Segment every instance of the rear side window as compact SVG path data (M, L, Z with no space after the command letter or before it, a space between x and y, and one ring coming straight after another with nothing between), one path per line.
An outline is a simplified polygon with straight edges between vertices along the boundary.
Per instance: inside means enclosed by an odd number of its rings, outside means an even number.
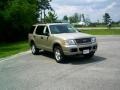
M30 29L29 33L33 33L35 28L35 26L32 26Z
M36 30L36 34L39 35L44 35L44 32L43 34L45 26L38 26Z

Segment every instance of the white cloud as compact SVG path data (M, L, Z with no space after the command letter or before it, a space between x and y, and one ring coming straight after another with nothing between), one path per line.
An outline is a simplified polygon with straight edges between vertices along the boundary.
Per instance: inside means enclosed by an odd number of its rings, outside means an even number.
M53 0L52 3L56 3L62 5L82 5L85 4L83 5L87 4L100 3L110 1L112 0Z
M115 5L118 5L116 4L118 3L114 2L112 3L105 8L104 11L106 12L112 9L112 7L113 9Z
M55 4L57 5L53 5L56 12L60 19L62 19L64 15L70 16L77 12L78 13L80 14L83 13L90 16L90 17L93 21L97 20L93 17L95 17L97 13L99 14L96 9L95 11L92 7L88 6L86 7L80 6L76 6L62 5L63 6L59 5ZM96 14L95 15L95 13L96 13Z
M83 0L88 3L95 2L104 2L108 0Z
M74 6L63 5L61 6L56 4L56 5L53 6L56 12L59 16L63 16L63 14L66 15L70 16L71 15L75 13L76 12L78 12L78 9Z
M83 13L89 15L89 17L90 17L92 21L97 21L95 20L101 19L102 21L103 15L106 12L110 13L111 17L113 17L114 20L120 20L120 16L119 18L120 12L118 12L120 8L120 6L118 2L120 1L118 0L83 0L85 1L81 0L64 0L66 1L60 0L55 0L52 3L51 2L52 6L56 12L59 18L61 18L65 15L71 16L72 15L77 12L78 13ZM115 15L113 14L117 13L118 15ZM83 3L88 3L86 4Z
M117 11L113 10L115 5L118 4L116 2L112 2L112 3L108 5L104 8L100 9L99 12L95 11L97 16L98 16L97 18L96 16L94 17L102 20L104 14L106 13L110 13L112 15L113 19L114 20L115 20L114 17L115 16L114 13L115 12ZM101 17L101 18L100 19L100 17Z

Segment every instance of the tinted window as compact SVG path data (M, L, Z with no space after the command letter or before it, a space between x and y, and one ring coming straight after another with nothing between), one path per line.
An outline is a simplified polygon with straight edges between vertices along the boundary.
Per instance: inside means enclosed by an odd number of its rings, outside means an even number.
M41 35L45 34L43 33L45 26L38 26L36 30L36 34Z

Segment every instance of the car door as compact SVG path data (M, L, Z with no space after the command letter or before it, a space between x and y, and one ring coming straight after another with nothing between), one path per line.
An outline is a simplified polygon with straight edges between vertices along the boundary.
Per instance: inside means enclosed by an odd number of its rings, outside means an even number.
M40 26L39 24L36 29L35 36L34 34L35 43L37 47L43 49L43 40L44 42L43 38L45 26L43 25Z
M50 31L48 27L49 26L46 26L43 33L44 33L43 38L44 42L43 43L42 41L44 50L51 51L52 38L51 33L50 35Z

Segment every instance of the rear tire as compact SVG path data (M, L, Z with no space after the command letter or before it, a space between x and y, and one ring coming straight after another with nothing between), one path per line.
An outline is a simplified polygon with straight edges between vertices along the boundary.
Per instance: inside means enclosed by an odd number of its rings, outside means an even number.
M37 48L36 47L34 43L32 44L31 45L31 51L33 55L35 55L39 54L39 49Z
M59 46L55 46L54 49L54 55L56 62L61 63L64 61L64 54L62 48Z

